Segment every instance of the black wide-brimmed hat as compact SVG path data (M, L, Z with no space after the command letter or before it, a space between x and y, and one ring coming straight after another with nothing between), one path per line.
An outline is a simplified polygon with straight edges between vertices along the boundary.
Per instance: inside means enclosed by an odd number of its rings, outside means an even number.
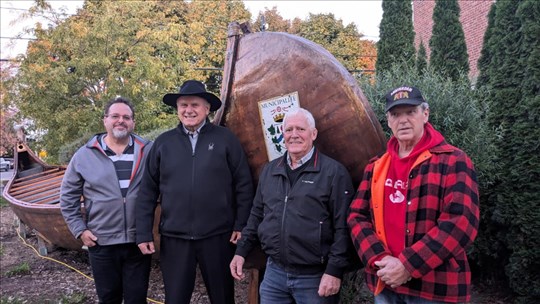
M209 102L210 106L210 111L216 111L221 107L222 103L220 99L215 95L207 91L205 86L202 82L194 80L186 80L179 89L179 93L169 93L163 96L163 101L164 103L177 109L177 99L182 96L198 96L204 99Z

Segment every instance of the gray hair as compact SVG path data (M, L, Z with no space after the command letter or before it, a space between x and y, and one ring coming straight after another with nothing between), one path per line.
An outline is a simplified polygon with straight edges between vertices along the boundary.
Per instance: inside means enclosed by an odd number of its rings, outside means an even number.
M423 101L420 105L416 106L419 107L423 110L422 111L430 109L430 107L428 103L424 101L424 103ZM388 119L389 114L390 116L390 111L387 111L385 114Z
M308 124L312 129L316 128L315 121L313 115L307 110L303 108L294 108L285 114L283 121L283 126L286 127L286 122L290 116L303 115L306 119L308 123Z

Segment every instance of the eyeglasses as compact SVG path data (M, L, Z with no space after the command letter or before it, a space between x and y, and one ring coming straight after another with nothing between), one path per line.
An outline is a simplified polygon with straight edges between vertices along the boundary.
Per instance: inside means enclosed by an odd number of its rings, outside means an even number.
M107 117L115 121L119 120L121 118L125 121L130 121L134 118L131 117L133 116L127 115L111 114L113 115L105 115L105 117Z

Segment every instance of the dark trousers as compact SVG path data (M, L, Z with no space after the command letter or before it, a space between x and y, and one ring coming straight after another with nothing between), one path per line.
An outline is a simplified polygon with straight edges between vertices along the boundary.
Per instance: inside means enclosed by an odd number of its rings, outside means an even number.
M229 242L231 234L227 233L199 240L188 240L161 236L160 253L160 262L163 278L165 290L165 303L170 304L189 304L194 288L196 273L196 266L199 265L211 304L234 304L234 281L230 273L229 265L234 254L234 245Z
M132 304L147 303L146 299L149 281L149 276L151 265L151 255L143 255L135 243L123 244L103 246L97 245L93 247L89 247L89 255L97 293L99 299L99 303L106 304L120 304L124 298L124 304Z

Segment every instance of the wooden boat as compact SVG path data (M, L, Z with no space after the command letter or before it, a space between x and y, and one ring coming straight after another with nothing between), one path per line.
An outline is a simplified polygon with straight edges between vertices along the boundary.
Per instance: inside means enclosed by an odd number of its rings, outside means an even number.
M40 253L46 254L48 248L55 246L73 250L82 250L82 242L74 238L70 232L61 214L59 204L60 188L66 167L62 166L49 165L45 163L35 155L25 142L21 140L15 148L14 163L14 175L8 182L3 192L4 198L8 201L19 220L35 231L38 236Z
M314 145L324 153L344 164L351 176L355 185L359 184L363 174L363 170L369 159L384 151L386 140L381 127L367 100L352 75L324 48L306 39L285 33L271 32L251 33L247 25L233 22L229 25L227 46L221 93L221 99L225 105L214 116L213 123L226 126L237 136L245 149L254 179L257 180L265 163L283 154L284 149L281 125L283 117L289 109L296 107L305 108L313 114L319 134ZM248 303L258 303L259 278L265 266L265 257L261 250L255 250L246 259L246 268L251 268L251 277L248 299Z
M315 118L318 134L315 144L318 149L346 166L356 186L359 182L368 160L384 150L386 141L383 131L369 103L353 77L329 52L319 45L300 37L286 33L272 32L250 33L247 26L232 22L229 27L227 49L221 94L224 105L216 114L213 122L226 126L234 132L240 140L247 154L253 176L257 178L265 163L283 153L282 141L280 148L276 145L279 140L280 122L290 106L300 106L310 111ZM273 129L274 135L267 133L268 129ZM268 151L276 147L282 151Z

